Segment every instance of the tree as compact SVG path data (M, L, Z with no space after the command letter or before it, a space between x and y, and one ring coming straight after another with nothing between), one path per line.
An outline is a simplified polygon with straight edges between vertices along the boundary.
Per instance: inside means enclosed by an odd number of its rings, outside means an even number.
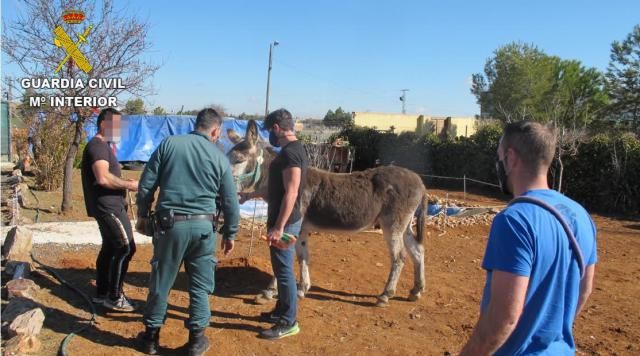
M32 88L27 88L24 92L20 104L16 107L16 111L15 113L23 119L27 119L32 116L37 110L37 108L34 108L29 105L31 97L35 97L42 96Z
M421 115L417 118L417 124L416 129L415 131L416 135L421 136L424 134L424 117L425 116Z
M132 99L127 101L125 105L125 109L124 110L126 114L133 115L143 115L147 112L144 106L144 101L140 98L136 98L138 99Z
M153 114L156 115L165 115L167 114L164 108L160 106L158 106L153 110Z
M535 46L521 43L512 43L495 50L493 58L488 59L485 65L484 74L474 74L472 78L473 83L471 91L475 96L481 108L482 117L491 117L506 121L512 121L536 116L535 109L541 105L537 102L544 96L546 90L552 86L553 67L552 60Z
M323 119L323 123L328 126L330 126L330 122L332 124L335 118L335 113L330 109L325 115Z
M217 104L211 104L209 105L202 108L202 109L184 110L184 105L182 108L177 114L178 115L187 115L196 116L201 110L207 108L211 108L215 110L222 116L226 116L226 109L224 106Z
M549 95L551 99L544 108L544 112L547 118L556 122L560 127L580 130L600 116L607 106L609 99L604 87L604 76L594 68L585 68L579 61L571 60L563 60L558 63L554 86ZM569 135L570 138L576 135Z
M547 55L535 46L521 43L512 43L495 50L493 58L488 59L485 65L484 74L474 74L471 91L481 108L482 117L490 117L506 122L521 120L532 120L545 122L558 119L562 126L583 126L589 123L599 111L603 109L607 102L602 75L596 69L583 67L579 61L563 60L558 57Z
M636 25L623 42L614 41L612 44L610 59L606 75L606 83L607 89L611 98L610 112L615 118L632 120L636 127L640 127L640 25Z
M353 121L352 115L350 113L346 112L340 107L338 107L335 112L331 110L329 110L323 119L323 123L327 126L333 126L346 127L352 125Z
M238 119L247 120L252 120L250 119L257 120L261 120L265 117L264 116L263 114L248 114L244 112L242 112L238 117Z
M121 78L122 87L100 88L92 88L88 86L45 90L40 94L45 95L71 97L115 97L124 92L139 96L149 93L151 88L146 84L159 67L146 62L140 56L152 46L147 37L149 26L132 15L114 10L113 0L105 0L98 3L91 0L77 0L72 2L72 9L82 11L85 15L85 20L79 25L65 23L61 17L64 11L71 8L67 0L31 0L23 2L23 13L18 14L13 22L7 24L2 35L2 49L10 62L16 63L23 77L38 78L48 78L54 75L61 78L87 80L97 78ZM71 202L73 165L83 134L84 124L94 111L89 107L73 107L44 108L48 123L54 123L70 136L65 157L55 161L54 170L63 167L63 197L61 208L63 212L72 210ZM73 41L84 37L87 43L78 42L80 50L90 62L92 69L86 74L70 62L56 74L53 73L65 56L65 51L57 47L53 40L54 36L53 30L60 25ZM40 129L37 135L46 136L51 133ZM90 26L91 30L84 36L78 36ZM58 188L52 185L50 189Z
M578 128L565 129L565 127L561 127L557 133L557 145L556 160L551 170L552 179L552 187L562 193L564 176L565 158L574 157L578 154L579 145L583 142L586 135L586 130Z

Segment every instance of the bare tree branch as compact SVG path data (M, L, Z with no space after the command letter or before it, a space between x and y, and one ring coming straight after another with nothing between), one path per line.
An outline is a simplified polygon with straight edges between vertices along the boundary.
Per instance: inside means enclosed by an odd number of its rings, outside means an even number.
M59 78L80 79L86 84L90 79L109 78L120 78L125 88L76 88L38 89L37 95L76 97L80 96L101 97L117 96L127 92L137 96L144 96L153 92L149 80L160 66L142 60L144 54L150 49L152 44L147 40L149 24L128 13L115 9L113 0L104 0L99 5L93 0L22 0L24 11L16 15L16 19L8 25L3 24L2 49L9 61L16 64L24 77L37 78ZM49 131L54 123L64 130L72 132L73 138L63 142L68 145L66 157L62 161L59 154L46 166L50 168L45 175L51 179L52 184L47 184L47 188L56 189L54 174L64 163L64 190L62 207L63 211L70 208L71 178L73 163L83 132L83 125L92 108L64 107L58 108L42 107L47 113L47 125L35 125L39 128L47 126ZM75 42L80 34L90 25L94 25L87 38L88 43L81 43L79 48L94 68L87 74L74 67L66 67L55 75L55 69L66 54L64 50L55 46L53 29L60 25ZM85 15L84 23L77 25L67 24L62 19L63 12L68 9L81 10ZM76 115L76 121L71 123L68 119L72 113ZM48 133L37 129L36 135L46 136ZM53 116L65 118L53 120Z

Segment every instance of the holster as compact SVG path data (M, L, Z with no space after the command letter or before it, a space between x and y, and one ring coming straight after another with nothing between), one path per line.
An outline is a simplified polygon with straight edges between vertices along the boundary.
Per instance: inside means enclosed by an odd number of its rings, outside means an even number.
M156 229L161 231L165 231L172 228L175 222L174 217L174 211L171 209L159 211L154 214L154 219L156 222Z

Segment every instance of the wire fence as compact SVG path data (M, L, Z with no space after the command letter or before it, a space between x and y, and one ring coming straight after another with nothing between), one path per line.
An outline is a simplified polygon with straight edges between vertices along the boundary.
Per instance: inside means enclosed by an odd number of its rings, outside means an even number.
M434 175L420 174L420 176L424 177L440 179L459 180L463 181L463 200L466 201L467 187L467 181L476 183L496 188L500 188L500 185L479 180L468 177L465 175L462 177L453 177Z

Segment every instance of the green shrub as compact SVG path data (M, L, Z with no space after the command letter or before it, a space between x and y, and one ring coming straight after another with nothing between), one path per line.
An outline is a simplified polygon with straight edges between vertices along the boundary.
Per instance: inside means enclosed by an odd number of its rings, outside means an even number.
M421 136L411 132L396 135L367 128L355 127L345 129L341 133L356 149L354 169L361 170L373 167L378 158L382 164L393 164L411 169L418 173L452 177L466 177L496 183L495 160L502 129L499 125L485 125L469 138L463 137L442 140L433 134ZM592 136L580 144L577 155L564 157L563 193L576 200L592 211L621 213L627 215L639 214L640 210L640 139L631 133L623 134L612 132Z
M565 159L565 173L564 185L566 194L593 210L604 212L616 212L628 215L637 214L640 210L640 140L632 134L599 134L587 140L580 145L577 155Z

